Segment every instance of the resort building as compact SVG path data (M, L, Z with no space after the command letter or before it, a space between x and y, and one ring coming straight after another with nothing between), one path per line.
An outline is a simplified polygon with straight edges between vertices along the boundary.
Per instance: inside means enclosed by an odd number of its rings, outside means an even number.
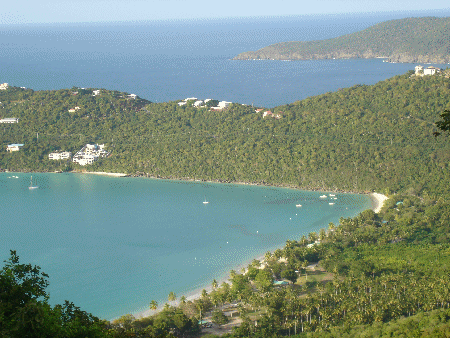
M94 96L96 96L100 94L100 90L94 90L92 94Z
M53 152L48 155L50 160L63 160L68 159L72 156L71 152Z
M6 90L9 86L9 84L7 83L2 83L4 84L0 84L0 90Z
M203 105L204 105L204 101L202 100L199 100L195 101L193 105L195 106L193 107L199 107Z
M91 164L98 160L98 159L103 157L107 157L110 153L105 150L105 148L104 144L99 145L97 144L86 144L82 149L75 154L73 158L73 162L77 163L84 166L85 165Z
M11 145L7 145L7 149L5 149L9 152L19 151L22 146L23 148L24 144L9 144Z
M18 123L19 121L19 119L17 118L2 118L4 119L0 119L0 123Z

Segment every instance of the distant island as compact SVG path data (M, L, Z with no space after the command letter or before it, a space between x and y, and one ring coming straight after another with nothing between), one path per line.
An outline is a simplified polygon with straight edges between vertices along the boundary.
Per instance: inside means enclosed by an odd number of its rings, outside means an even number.
M384 58L389 62L450 63L450 18L423 17L421 18L410 18L386 21L375 25L361 31L331 39L310 41L300 41L282 42L268 46L256 51L250 51L239 54L232 60L259 60L263 59L284 60L308 60L331 59L364 58Z

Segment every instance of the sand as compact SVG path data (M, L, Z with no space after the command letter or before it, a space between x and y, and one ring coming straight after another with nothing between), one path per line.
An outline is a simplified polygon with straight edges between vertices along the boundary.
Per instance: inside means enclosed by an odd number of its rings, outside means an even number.
M378 193L371 193L370 196L372 200L372 209L375 213L379 213L384 204L384 203L388 198L388 197L382 194Z
M118 173L100 172L80 172L78 173L90 174L103 175L107 176L120 177L126 177L130 175L123 173Z

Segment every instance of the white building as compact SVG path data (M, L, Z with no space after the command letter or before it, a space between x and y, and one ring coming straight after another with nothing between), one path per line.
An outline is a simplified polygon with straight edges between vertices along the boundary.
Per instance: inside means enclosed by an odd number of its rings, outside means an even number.
M0 84L0 90L6 90L9 86L9 84L7 83L2 83L4 84Z
M127 96L133 99L136 99L137 97L137 95L135 94L130 94Z
M19 121L19 119L17 118L3 118L5 119L0 119L0 123L18 123Z
M100 94L100 90L94 90L92 95L95 96L99 95Z
M426 75L434 75L435 73L439 73L441 69L440 68L436 68L436 67L431 66L424 69L423 74Z
M420 65L419 65L415 67L415 74L416 76L420 76L433 75L440 72L442 70L439 68L435 68L437 67L430 66L426 68Z
M195 106L193 107L199 107L203 105L204 103L204 101L200 100L196 100L198 101L195 101L193 105Z
M423 75L423 66L419 65L415 67L415 75Z
M231 104L232 104L232 102L222 101L220 101L218 105L218 107L222 108L226 108L227 107Z
M68 159L72 156L71 152L53 152L48 155L50 160L61 160Z
M83 166L92 164L100 157L93 155L83 155L85 156L75 158L74 156L73 162L77 163Z
M188 103L184 101L180 101L182 102L178 102L178 105L181 106L185 105Z
M198 99L194 97L190 98L187 98L183 100L187 102L188 101L197 101Z
M85 165L91 164L95 162L97 160L102 157L107 157L110 153L105 150L105 148L104 144L98 145L100 144L86 144L84 147L73 156L73 162L77 163L84 166Z
M7 151L11 152L15 151L19 151L22 146L23 148L24 144L9 144L11 145L7 145Z

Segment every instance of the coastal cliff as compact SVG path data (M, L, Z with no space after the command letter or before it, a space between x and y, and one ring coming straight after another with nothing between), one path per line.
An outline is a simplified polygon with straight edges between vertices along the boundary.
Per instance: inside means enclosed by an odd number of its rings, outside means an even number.
M390 62L450 63L450 18L423 17L421 18L410 18L388 21L377 24L361 31L331 39L311 41L300 41L282 42L268 46L256 51L250 51L239 54L233 60L269 59L278 60L307 60L361 58L384 58Z

